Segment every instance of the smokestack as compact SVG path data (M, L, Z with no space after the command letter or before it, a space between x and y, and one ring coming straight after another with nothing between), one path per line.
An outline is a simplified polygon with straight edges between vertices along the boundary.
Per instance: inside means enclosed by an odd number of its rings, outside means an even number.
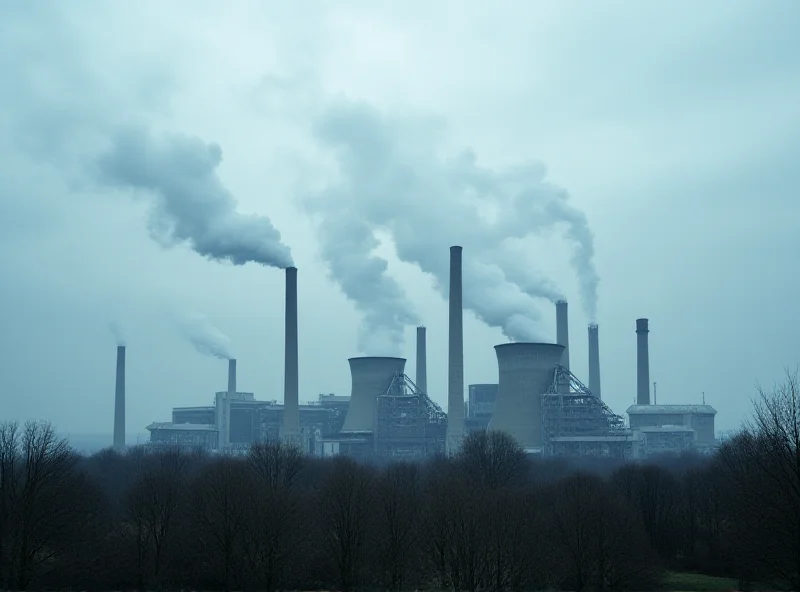
M449 353L448 376L448 413L447 436L447 454L453 454L459 449L463 435L464 411L464 374L463 351L463 308L462 285L462 246L451 246L450 251L449 310Z
M123 451L125 447L125 429L126 425L125 410L125 373L126 347L120 344L117 348L116 373L115 400L113 441L113 449L119 452Z
M286 270L285 346L284 406L283 411L283 429L284 437L295 438L300 435L299 414L299 395L298 352L298 324L297 301L297 268L289 266Z
M426 329L423 325L417 328L416 363L416 385L422 392L427 394L427 372L426 349Z
M557 300L556 305L557 335L557 344L564 347L561 361L561 365L568 369L570 368L569 353L569 341L568 318L568 304L566 300Z
M527 343L515 342L495 346L498 365L498 387L493 414L489 424L489 429L505 432L514 437L524 449L540 449L543 445L541 396L545 393L552 382L556 367L562 359L564 349L561 345L545 343Z
M569 352L568 308L568 304L566 300L562 299L556 302L557 340L557 344L563 346L563 352L560 365L568 370L570 369ZM558 392L564 394L568 394L570 390L570 381L564 377L557 386Z
M637 405L650 405L650 400L649 354L648 341L648 319L636 319L637 346Z
M237 364L236 359L229 359L228 367L228 390L227 388L228 395L232 397L237 392L236 375L236 366Z
M601 400L600 368L599 353L598 324L589 324L588 329L589 361L589 388L593 395Z
M349 359L352 383L350 400L346 417L341 432L373 432L375 419L376 397L387 392L395 376L404 372L406 359L394 357L358 357Z

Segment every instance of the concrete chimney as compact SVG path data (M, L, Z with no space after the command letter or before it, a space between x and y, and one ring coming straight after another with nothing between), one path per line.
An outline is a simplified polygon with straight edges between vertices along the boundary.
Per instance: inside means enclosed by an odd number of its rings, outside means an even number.
M448 376L448 413L447 436L447 454L455 454L460 447L463 436L464 412L464 373L463 350L463 308L462 285L462 246L451 246L450 251L449 310L449 353Z
M422 392L427 394L427 382L426 337L426 329L423 325L417 328L416 357L416 385Z
M563 346L564 350L562 356L561 363L566 369L570 369L569 350L568 310L568 304L566 300L558 300L556 304L557 338L557 344Z
M125 435L126 421L125 414L126 410L125 393L125 383L126 347L120 344L117 348L116 371L115 400L114 420L113 443L113 449L119 452L123 451L125 447Z
M589 366L589 388L593 395L601 400L600 366L599 353L598 324L591 324L588 326Z
M637 346L637 405L650 405L650 400L649 354L648 341L648 319L636 319Z
M233 397L237 391L237 385L236 368L237 364L236 359L229 359L228 368L228 388L227 390L229 397Z
M297 268L290 267L286 269L285 326L285 366L284 387L283 436L290 439L299 437L300 432L299 415L299 393L298 350L297 278Z

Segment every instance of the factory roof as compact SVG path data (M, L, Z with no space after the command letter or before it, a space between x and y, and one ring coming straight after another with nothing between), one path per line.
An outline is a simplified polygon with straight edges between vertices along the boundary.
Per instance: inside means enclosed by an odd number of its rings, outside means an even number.
M685 404L683 405L633 405L628 408L626 413L639 415L644 414L673 414L677 413L688 414L716 414L717 412L711 405L699 405Z
M186 406L174 407L173 410L188 411L195 411L193 410L202 411L212 411L216 408L212 405L213 406Z
M171 422L153 422L145 428L149 431L162 430L198 431L216 431L216 426L207 424L199 424L185 423L175 424Z
M694 432L696 431L692 428L685 426L666 425L664 426L643 426L635 429L644 433L657 433L661 432L664 433L687 432Z

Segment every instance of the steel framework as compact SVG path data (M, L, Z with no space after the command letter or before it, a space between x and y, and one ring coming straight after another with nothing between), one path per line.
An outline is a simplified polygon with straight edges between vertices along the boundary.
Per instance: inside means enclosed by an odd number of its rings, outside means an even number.
M374 434L374 448L376 456L398 458L422 458L443 452L446 432L447 414L422 391L404 374L398 373L393 378L387 390L377 398Z
M624 419L615 413L601 400L593 395L589 389L565 367L557 366L551 383L546 393L542 395L542 429L545 451L555 452L554 442L556 438L596 437L598 444L604 441L607 446L607 438L627 435Z

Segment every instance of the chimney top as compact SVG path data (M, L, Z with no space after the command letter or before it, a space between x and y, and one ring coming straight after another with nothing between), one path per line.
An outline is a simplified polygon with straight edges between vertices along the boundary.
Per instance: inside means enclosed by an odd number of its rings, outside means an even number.
M636 320L636 331L639 332L647 332L649 331L648 326L648 319L646 318L641 318Z

